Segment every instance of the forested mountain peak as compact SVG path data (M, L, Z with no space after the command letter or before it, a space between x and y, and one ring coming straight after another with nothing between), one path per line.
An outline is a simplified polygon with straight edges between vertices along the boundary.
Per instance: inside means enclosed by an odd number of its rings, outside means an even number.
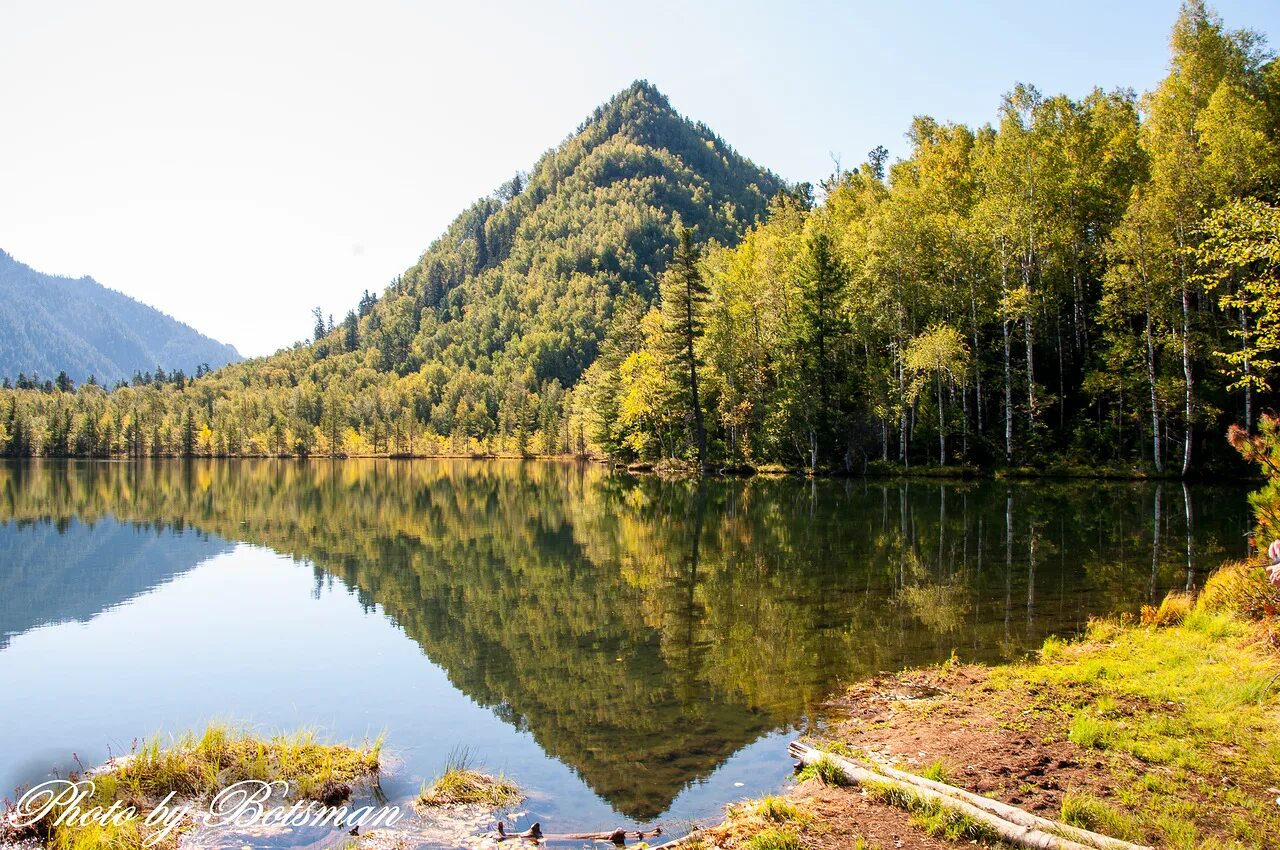
M768 200L782 185L779 178L742 157L704 126L679 115L653 85L639 80L600 107L562 144L543 155L528 174L520 173L468 208L387 293L391 303L376 311L369 343L379 348L379 369L406 372L433 361L485 369L484 359L500 352L508 340L526 345L515 354L543 356L533 370L539 378L572 382L591 360L614 297L633 290L649 301L656 293L656 279L670 252L673 222L678 216L703 238L733 244L752 221L763 214ZM459 347L459 321L512 331L518 336L485 334L478 344ZM411 315L408 323L391 308L397 303ZM394 321L383 333L382 316Z
M656 87L638 81L595 110L579 129L538 161L468 207L380 297L369 293L336 326L317 310L313 342L245 366L226 378L242 386L300 388L305 419L318 420L325 411L369 404L366 390L377 384L392 391L391 407L412 407L405 423L422 422L438 433L480 437L495 431L546 430L546 416L560 417L561 395L595 358L606 327L620 303L654 302L658 277L670 257L677 221L692 228L698 240L735 245L751 224L764 216L770 199L785 186L780 178L740 155L705 126L679 115Z

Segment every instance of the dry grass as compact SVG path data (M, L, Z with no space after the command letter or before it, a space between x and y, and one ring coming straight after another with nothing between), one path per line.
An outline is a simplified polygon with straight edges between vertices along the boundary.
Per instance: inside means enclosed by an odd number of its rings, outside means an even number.
M1142 605L1140 618L1143 625L1161 627L1167 627L1181 624L1192 610L1193 604L1192 596L1185 592L1175 591L1169 593L1160 604L1158 608L1150 605Z
M702 832L703 842L715 847L735 847L753 850L788 850L801 847L799 832L813 822L813 814L800 802L777 796L772 796L731 806L723 823Z
M1231 612L1248 619L1260 619L1277 614L1280 610L1280 587L1270 584L1267 580L1265 571L1259 563L1247 561L1227 562L1208 578L1196 601L1196 610L1211 613Z

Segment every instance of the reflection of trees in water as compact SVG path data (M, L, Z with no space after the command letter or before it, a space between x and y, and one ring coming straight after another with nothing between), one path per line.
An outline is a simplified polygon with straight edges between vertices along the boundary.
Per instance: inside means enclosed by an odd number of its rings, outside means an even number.
M114 517L166 526L189 526L314 562L318 581L338 575L369 605L380 605L466 693L515 725L528 728L546 751L568 763L620 811L639 819L659 814L686 783L705 775L762 732L801 718L842 680L944 658L955 648L964 658L1000 659L1038 645L1048 632L1080 626L1088 615L1115 606L1132 607L1184 579L1188 563L1209 563L1248 522L1243 495L1209 500L1193 531L1174 528L1196 551L1160 546L1176 519L1161 511L1161 489L1147 485L961 483L766 479L674 483L616 475L598 467L551 463L342 461L336 462L259 461L133 464L33 464L0 466L0 517ZM1025 617L1013 613L1018 597L1025 599Z

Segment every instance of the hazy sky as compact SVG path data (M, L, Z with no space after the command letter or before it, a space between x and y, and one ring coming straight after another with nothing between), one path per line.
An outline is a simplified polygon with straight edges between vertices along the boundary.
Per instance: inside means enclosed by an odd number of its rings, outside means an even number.
M1021 80L1052 93L1085 94L1092 86L1149 88L1166 68L1168 30L1178 11L1174 0L1038 3L1016 0L927 3L680 2L559 4L535 2L241 2L0 0L0 247L42 272L94 277L254 356L309 336L312 305L341 317L365 288L377 291L411 264L459 211L564 139L599 103L640 77L655 83L681 112L703 121L746 155L791 180L817 180L831 171L833 152L851 167L878 143L902 155L904 131L915 113L980 124L992 118L1002 93ZM1228 24L1280 38L1280 4L1272 0L1224 0L1216 5Z

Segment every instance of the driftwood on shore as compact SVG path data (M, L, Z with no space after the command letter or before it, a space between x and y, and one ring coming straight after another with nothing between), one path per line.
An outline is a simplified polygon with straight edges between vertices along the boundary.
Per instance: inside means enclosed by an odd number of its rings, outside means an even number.
M791 742L788 752L806 766L825 760L839 768L849 780L861 785L880 784L913 794L957 811L990 828L1005 842L1034 850L1153 850L1145 847L1035 815L1024 810L942 783L882 765L859 762L850 758L819 750L802 742Z

